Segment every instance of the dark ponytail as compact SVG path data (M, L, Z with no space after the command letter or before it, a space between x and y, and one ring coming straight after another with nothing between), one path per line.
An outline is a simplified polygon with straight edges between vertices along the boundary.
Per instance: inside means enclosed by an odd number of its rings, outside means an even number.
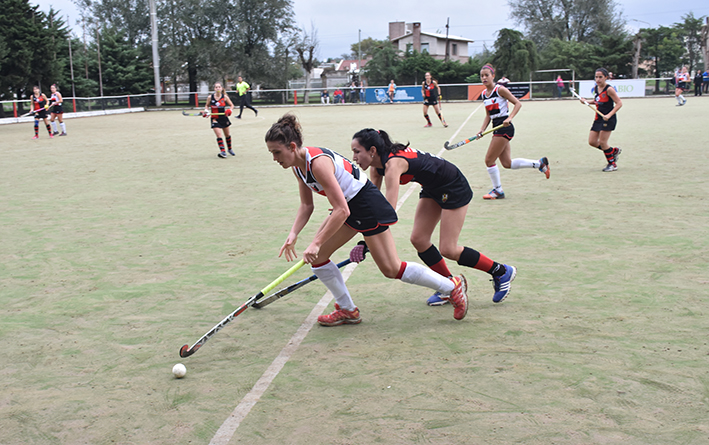
M272 126L265 135L265 142L278 142L286 146L288 146L291 142L295 142L297 147L302 147L303 143L302 128L295 115L288 113L283 116L275 123Z
M374 146L378 154L382 159L386 159L391 154L396 153L407 148L409 143L405 145L392 142L388 134L383 130L376 130L371 128L367 128L357 132L353 137L363 147L367 150Z

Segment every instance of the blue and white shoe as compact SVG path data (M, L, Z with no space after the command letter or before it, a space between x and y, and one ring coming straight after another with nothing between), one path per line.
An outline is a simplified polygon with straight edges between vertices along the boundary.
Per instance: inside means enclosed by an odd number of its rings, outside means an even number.
M508 265L504 265L506 269L505 274L499 277L493 277L493 283L495 292L493 298L493 302L496 303L502 302L507 296L509 294L511 287L511 282L515 279L516 275L516 267Z
M449 303L449 301L441 298L441 293L437 292L427 299L427 305L432 306L439 306L444 305Z

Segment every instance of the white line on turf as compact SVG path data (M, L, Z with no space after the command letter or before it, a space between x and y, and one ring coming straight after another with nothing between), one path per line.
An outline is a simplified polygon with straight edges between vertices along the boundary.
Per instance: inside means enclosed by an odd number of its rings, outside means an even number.
M245 395L229 417L224 421L211 440L209 445L227 445L243 420L265 392L315 324L318 316L322 314L333 298L332 294L328 291L323 296L290 340L256 383L249 393ZM396 211L398 212L408 198L418 187L417 183L411 182L405 193L397 202ZM343 270L343 276L345 283L359 264L351 263ZM468 117L465 121L451 137L449 141L454 139L480 107L481 103ZM446 149L442 149L438 156Z

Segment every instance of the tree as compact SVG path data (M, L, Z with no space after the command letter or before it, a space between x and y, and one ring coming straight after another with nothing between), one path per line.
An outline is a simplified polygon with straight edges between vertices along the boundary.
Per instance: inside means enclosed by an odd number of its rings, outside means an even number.
M351 44L351 54L346 58L358 59L359 57L360 47L361 49L361 58L364 59L373 56L375 50L380 47L387 40L378 40L368 37L358 42Z
M676 30L668 27L661 26L657 28L642 29L640 30L645 42L642 48L641 57L651 63L654 68L653 77L658 78L665 76L669 77L675 68L679 66L683 49L683 43ZM660 90L660 81L656 80L655 91L657 94Z
M367 65L364 67L365 75L369 81L369 85L387 85L391 79L396 80L398 72L397 68L401 59L400 52L389 40L383 41L381 45L373 51L372 59L368 61Z
M319 45L319 41L317 35L317 31L311 23L311 29L310 34L304 30L301 30L300 39L295 45L295 49L299 57L300 62L305 72L306 91L304 103L309 103L309 91L311 83L311 75L315 65L314 55Z
M153 83L153 74L150 64L151 60L141 56L141 51L129 42L128 38L123 31L117 30L113 27L108 27L101 32L100 37L102 72L102 77L104 84L104 95L109 96L116 95L139 94L149 91Z
M682 17L683 21L679 23L675 23L674 27L677 31L684 44L684 53L682 57L682 63L688 66L689 72L693 71L701 58L702 40L701 34L702 30L702 18L695 18L693 13L690 12Z
M501 29L498 33L498 37L495 42L495 53L492 62L498 72L519 80L529 78L529 73L535 70L537 65L537 53L534 42L530 40L524 40L521 32L510 29Z
M31 6L27 0L0 0L0 50L10 57L2 57L0 64L0 98L9 99L29 97L35 84L47 90L50 83L62 81L62 67L64 62L61 45L65 43L69 35L64 23L52 8L48 14L39 11L37 6Z
M600 44L600 35L611 35L622 32L625 22L621 14L616 12L616 4L614 0L510 0L509 5L511 9L510 17L525 27L528 36L539 48L543 48L550 43L552 39Z

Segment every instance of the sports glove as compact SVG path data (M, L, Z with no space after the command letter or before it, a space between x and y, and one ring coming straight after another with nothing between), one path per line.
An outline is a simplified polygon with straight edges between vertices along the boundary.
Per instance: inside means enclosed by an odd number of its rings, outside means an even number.
M210 114L205 112L203 112L202 115L203 118L206 118L210 116Z
M232 112L232 110L230 109L226 109L225 112L225 116L231 116Z
M365 256L368 251L368 248L365 241L360 241L350 252L350 261L352 262L359 263L365 259Z

